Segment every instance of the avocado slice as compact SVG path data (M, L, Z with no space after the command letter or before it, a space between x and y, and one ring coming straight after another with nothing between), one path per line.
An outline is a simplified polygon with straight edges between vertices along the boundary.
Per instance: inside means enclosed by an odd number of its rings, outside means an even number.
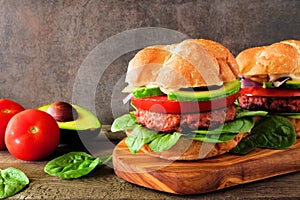
M164 95L164 94L157 85L156 87L141 87L137 89L134 91L133 92L133 96L137 98L143 98L153 96L157 96Z
M167 94L169 99L173 100L188 101L207 101L215 99L223 98L227 96L229 96L236 93L240 90L241 84L242 83L238 80L234 80L234 81L224 83L223 87L214 90L200 91L185 91L179 90L173 91Z
M290 80L287 81L279 87L274 86L274 83L272 82L264 82L263 84L263 88L279 88L294 89L300 89L300 81Z
M271 113L274 115L279 115L284 116L288 118L300 119L300 113Z
M291 89L300 89L300 81L290 80L285 83L285 87Z
M77 105L72 105L78 113L78 117L77 119L73 121L61 122L57 122L60 129L73 130L92 130L99 129L101 126L101 124L99 120L93 113L88 110L81 107ZM40 107L38 109L46 112L49 107L52 104L48 104Z

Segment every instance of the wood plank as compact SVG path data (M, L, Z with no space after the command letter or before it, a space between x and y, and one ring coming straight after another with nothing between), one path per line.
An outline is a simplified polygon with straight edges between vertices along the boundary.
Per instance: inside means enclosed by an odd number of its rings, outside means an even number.
M80 179L66 180L51 176L45 173L43 169L48 160L67 152L79 150L79 147L66 145L68 146L60 146L51 157L42 161L27 162L16 159L6 151L0 151L0 168L4 169L8 167L15 167L24 171L30 180L29 186L14 196L7 199L96 199L156 199L175 200L212 199L216 200L231 199L290 199L300 199L300 172L292 173L271 178L246 184L239 185L225 189L197 195L175 195L171 193L161 192L136 185L122 179L116 176L110 162L107 166L98 168L90 174ZM104 125L101 134L106 136L110 139L113 138L122 138L125 133L110 133L110 126ZM98 141L98 138L93 146L98 146L100 153L106 154L105 147L102 146L103 142ZM112 142L117 145L119 140ZM98 155L98 150L96 151Z
M178 194L196 194L205 193L237 185L243 184L293 172L300 171L300 139L290 148L282 150L258 149L248 154L243 156L228 154L213 158L197 161L180 161L173 162L153 157L141 152L134 155L130 153L125 143L124 138L116 147L113 153L113 160L114 170L117 176L129 182L148 188L161 191Z

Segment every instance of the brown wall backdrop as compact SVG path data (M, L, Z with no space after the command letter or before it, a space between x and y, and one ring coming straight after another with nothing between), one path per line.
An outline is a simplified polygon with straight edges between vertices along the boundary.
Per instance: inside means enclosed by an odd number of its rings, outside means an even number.
M206 1L202 0L196 1L178 0L174 1L168 0L155 1L141 0L110 1L102 0L71 1L37 0L0 0L0 98L9 98L21 103L25 108L30 108L60 100L72 102L74 83L79 69L82 63L92 50L101 42L121 32L142 27L160 27L175 30L194 38L204 38L219 41L230 49L234 55L246 48L258 45L263 45L286 39L300 39L300 0L214 0ZM112 92L120 78L126 72L127 64L134 54L129 53L115 60L105 71L99 79L95 93L95 106L97 114L103 123L111 123L114 117L111 107L117 105L120 97L115 97Z

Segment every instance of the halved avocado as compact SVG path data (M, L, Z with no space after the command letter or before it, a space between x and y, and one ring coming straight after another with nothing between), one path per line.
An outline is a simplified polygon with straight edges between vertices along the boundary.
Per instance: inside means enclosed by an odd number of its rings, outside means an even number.
M75 144L82 143L81 140L84 139L88 139L96 137L99 134L100 130L101 124L99 120L93 113L88 110L77 105L72 105L72 107L77 111L78 115L78 116L75 120L71 121L61 122L57 121L58 127L59 125L61 135L60 142L62 144ZM52 104L48 104L38 107L38 110L41 110L47 112L47 110L50 106Z
M224 83L224 86L217 89L213 89L205 91L185 91L179 90L173 91L167 94L169 99L173 100L188 101L207 101L215 99L223 98L227 96L229 96L236 93L240 90L241 83L238 79L233 81Z
M61 122L57 122L59 126L60 129L75 130L92 130L100 128L101 124L99 120L93 113L88 110L76 105L72 105L75 110L76 110L78 114L78 118L77 119L73 121ZM46 112L49 107L52 104L48 104L40 107L38 109Z

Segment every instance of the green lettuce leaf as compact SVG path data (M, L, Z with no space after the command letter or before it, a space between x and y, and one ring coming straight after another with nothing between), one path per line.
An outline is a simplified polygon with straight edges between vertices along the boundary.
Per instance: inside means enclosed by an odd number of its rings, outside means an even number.
M84 176L88 174L92 171L98 166L102 164L100 158L96 158L91 155L84 152L70 152L52 160L47 163L44 169L44 171L50 175L55 176L57 176L61 178L68 179L78 178Z
M154 140L149 143L149 147L155 152L161 152L165 151L169 149L177 143L179 139L183 134L179 132L175 132L171 134L157 134L157 136Z
M0 169L0 199L6 198L12 196L16 194L29 184L29 180L25 173L18 169L10 167L11 168L4 169Z
M130 152L134 154L138 152L144 144L147 144L154 140L155 138L159 137L157 132L146 128L141 126L137 126L139 127L134 128L131 133L127 138L125 141L125 142L128 147L130 151Z
M251 134L241 140L235 148L229 152L240 154L246 154L257 148L281 149L289 147L295 143L296 139L296 135L293 124L289 120L284 117L276 115L271 115L273 116L268 116L256 123L256 124L251 131Z
M132 114L125 114L115 119L111 127L111 131L113 132L122 131L133 129L136 127L140 126L137 122L135 116Z
M243 117L245 118L240 118L230 122L224 123L224 125L218 128L211 130L198 130L192 131L198 134L218 134L231 133L248 132L253 128L254 124L253 119L250 117Z
M269 113L266 111L252 111L243 109L239 107L237 107L236 116L235 118L237 119L245 117L263 116L261 117L263 117L267 115Z
M222 135L214 134L206 135L200 134L196 134L193 139L199 141L213 143L219 143L226 142L233 139L237 136L238 133L227 133L225 134L220 134Z
M265 148L276 148L276 149L289 147L291 145L295 142L295 131L291 123L284 117L276 115L268 116L266 111L245 111L241 109L238 109L238 118L234 121L225 123L223 126L212 130L195 130L188 134L184 134L179 132L169 133L162 133L152 130L150 130L138 124L133 114L126 114L116 119L112 126L112 131L116 131L132 129L132 133L126 138L125 142L131 153L135 154L140 150L143 145L148 144L151 149L155 152L161 152L167 150L176 144L180 137L186 137L191 139L205 142L218 143L229 141L235 137L239 132L251 132L251 134L243 139L231 152L243 154L247 153L258 147ZM265 116L258 123L254 124L252 116Z

